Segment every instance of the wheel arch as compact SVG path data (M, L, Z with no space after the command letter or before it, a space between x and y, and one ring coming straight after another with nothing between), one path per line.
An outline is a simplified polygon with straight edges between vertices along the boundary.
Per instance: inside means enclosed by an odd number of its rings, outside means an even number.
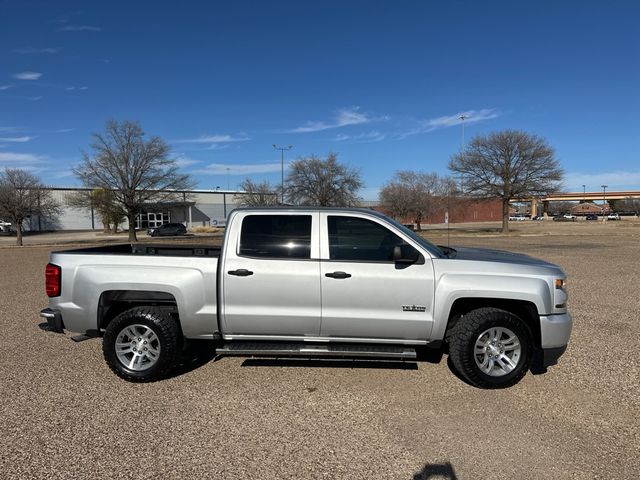
M108 290L101 293L98 301L97 316L97 325L100 332L104 331L110 322L118 315L123 312L132 308L146 306L166 310L175 320L181 335L183 334L178 309L178 304L174 295L170 293L161 291L131 290Z
M538 309L534 303L524 300L519 300L499 298L477 297L466 297L455 300L450 309L445 330L445 342L448 333L466 314L479 308L488 307L501 309L511 313L519 318L526 324L530 331L533 339L534 347L540 347L541 343L541 333Z

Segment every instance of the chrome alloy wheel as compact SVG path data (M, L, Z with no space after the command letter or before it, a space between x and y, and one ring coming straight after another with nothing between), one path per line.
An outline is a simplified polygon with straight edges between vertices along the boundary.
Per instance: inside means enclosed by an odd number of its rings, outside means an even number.
M134 371L143 371L152 367L157 361L159 357L161 348L159 338L153 330L145 325L138 324L134 324L126 327L120 331L116 338L115 349L116 355L119 361L127 368Z
M500 327L492 327L481 333L477 338L474 348L474 357L476 364L482 372L490 376L497 377L503 376L508 374L514 370L518 364L521 354L521 348L520 341L516 334L508 328Z

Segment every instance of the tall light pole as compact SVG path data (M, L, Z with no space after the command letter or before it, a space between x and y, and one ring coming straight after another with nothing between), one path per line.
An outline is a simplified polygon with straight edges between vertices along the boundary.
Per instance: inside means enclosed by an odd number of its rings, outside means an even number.
M227 175L227 190L229 190L230 186L229 177L230 171L230 167L226 167Z
M464 126L464 121L469 118L469 116L462 114L458 117L461 121L461 140L460 149L461 155L464 150L465 141ZM463 176L464 175L460 174L459 179L459 191L462 192L463 190Z
M583 184L582 186L583 188L583 202L586 202L586 185Z
M603 206L602 211L603 221L604 219L604 214L606 202L606 187L607 189L608 185L601 185L601 186L603 189Z
M464 121L470 117L463 114L461 114L460 117L458 117L461 121L461 128L462 126L461 133L461 151L464 150L465 137L464 134Z
M284 204L284 152L287 151L291 150L293 146L291 145L286 146L288 147L280 147L275 145L277 144L272 144L273 148L281 151L281 203Z

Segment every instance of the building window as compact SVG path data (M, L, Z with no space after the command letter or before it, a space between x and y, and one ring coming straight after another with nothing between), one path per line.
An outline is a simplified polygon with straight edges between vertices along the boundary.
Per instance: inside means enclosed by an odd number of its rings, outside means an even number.
M170 213L169 211L148 211L137 215L136 220L136 228L141 229L156 228L160 226L171 222Z

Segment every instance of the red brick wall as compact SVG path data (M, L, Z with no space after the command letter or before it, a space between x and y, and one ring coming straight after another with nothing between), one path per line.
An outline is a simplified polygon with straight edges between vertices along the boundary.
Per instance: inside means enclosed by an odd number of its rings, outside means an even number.
M456 223L480 222L495 221L501 221L502 217L502 203L500 199L489 199L467 200L455 201L452 199L449 214L449 223ZM423 218L422 224L439 224L444 223L445 219L446 206L428 218ZM388 210L383 206L377 206L372 209L389 215ZM413 218L396 219L404 224L412 224L415 219Z

